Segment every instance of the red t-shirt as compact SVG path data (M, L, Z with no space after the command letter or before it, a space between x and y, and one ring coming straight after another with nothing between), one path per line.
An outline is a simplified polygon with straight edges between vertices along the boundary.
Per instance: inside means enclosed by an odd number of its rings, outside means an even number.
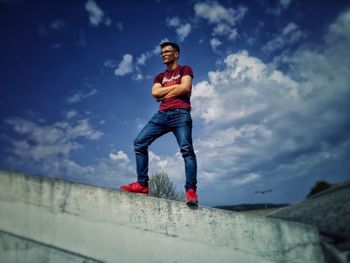
M184 76L188 75L192 77L193 79L193 73L191 67L186 65L182 66L178 65L180 66L171 71L167 70L157 75L154 80L154 84L156 83L160 83L164 87L182 83L181 82L181 78ZM191 110L190 97L190 95L186 95L182 96L168 98L165 98L161 103L159 109L161 111L178 108L186 109Z

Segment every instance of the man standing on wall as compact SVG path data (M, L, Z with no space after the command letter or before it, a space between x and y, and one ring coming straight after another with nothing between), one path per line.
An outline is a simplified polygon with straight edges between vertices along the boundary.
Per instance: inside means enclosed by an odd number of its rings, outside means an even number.
M165 42L160 45L161 51L160 55L164 64L166 65L167 69L155 77L152 89L152 95L156 100L161 102L159 110L151 119L139 134L134 142L134 148L136 157L137 175L137 181L125 186L121 186L121 190L138 193L147 194L149 193L148 183L149 179L148 174L148 147L154 140L171 131L175 136L181 152L185 165L186 182L185 186L186 194L186 203L190 206L198 206L198 198L196 193L197 185L197 162L192 143L192 121L190 112L191 108L190 100L192 85L193 73L191 67L186 65L182 66L178 64L180 49L176 43L169 42Z

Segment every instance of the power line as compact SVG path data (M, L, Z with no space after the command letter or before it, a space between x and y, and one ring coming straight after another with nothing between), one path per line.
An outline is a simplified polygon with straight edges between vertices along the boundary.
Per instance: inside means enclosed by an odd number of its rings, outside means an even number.
M256 194L262 194L264 198L265 209L267 209L266 197L265 196L266 193L272 192L272 190L270 189L266 190L260 191L255 191Z

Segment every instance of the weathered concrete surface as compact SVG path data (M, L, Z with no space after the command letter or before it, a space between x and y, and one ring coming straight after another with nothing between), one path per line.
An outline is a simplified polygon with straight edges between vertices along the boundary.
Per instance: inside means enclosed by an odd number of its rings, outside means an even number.
M43 244L38 243L31 240L16 236L6 233L0 231L0 263L21 263L25 262L46 263L62 263L66 262L85 263L102 263L102 261L92 259L67 251L63 250Z
M278 210L268 215L268 217L314 225L318 228L322 238L324 248L329 252L334 254L334 257L339 257L330 261L332 262L350 262L350 182L346 182L335 188L324 191L314 196L292 205ZM340 253L336 253L336 248Z
M21 237L65 251L69 251L90 258L107 262L240 262L244 263L269 262L324 262L317 231L313 226L251 216L215 209L201 207L197 210L189 210L184 203L127 193L43 177L32 176L0 170L0 230ZM28 257L25 262L36 262Z

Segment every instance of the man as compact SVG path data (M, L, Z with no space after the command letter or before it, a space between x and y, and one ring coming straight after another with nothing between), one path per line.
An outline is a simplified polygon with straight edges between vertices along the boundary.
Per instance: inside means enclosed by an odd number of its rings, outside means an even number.
M161 51L160 55L164 64L166 65L167 69L155 77L152 89L152 95L156 100L161 102L158 112L152 118L139 134L134 142L134 149L136 157L137 174L138 176L137 181L120 188L125 191L146 194L149 192L148 183L149 179L148 174L148 147L154 140L171 131L175 136L185 163L186 185L185 183L186 197L186 203L190 206L198 206L198 198L196 193L197 183L197 164L192 142L192 121L190 113L191 108L190 99L191 94L193 73L191 67L187 66L182 66L178 64L180 49L176 43L166 42L160 45Z

